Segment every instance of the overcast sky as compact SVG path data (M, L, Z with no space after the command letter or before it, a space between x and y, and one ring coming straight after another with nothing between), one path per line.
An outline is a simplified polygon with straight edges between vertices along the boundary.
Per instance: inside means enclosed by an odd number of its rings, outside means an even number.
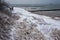
M60 4L60 0L6 0L13 4L50 4L48 3Z

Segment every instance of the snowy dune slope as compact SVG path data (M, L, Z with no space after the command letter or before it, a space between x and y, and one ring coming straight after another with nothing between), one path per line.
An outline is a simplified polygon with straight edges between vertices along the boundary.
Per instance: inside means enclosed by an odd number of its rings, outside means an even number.
M29 12L21 8L18 8L18 7L14 7L13 13L17 13L17 14L20 18L18 20L15 21L16 22L15 27L16 25L19 25L19 27L17 28L18 30L17 31L21 30L19 28L21 28L22 30L30 30L30 31L28 31L28 34L23 37L27 36L27 37L26 37L27 39L26 40L55 40L56 39L56 40L59 40L60 38L59 38L60 36L58 35L58 32L60 32L59 29L60 29L60 21L58 21L46 16L38 15L37 14L34 14ZM16 34L20 34L20 33L16 33L16 28L15 29L13 28L14 31ZM35 39L35 36L34 36L36 34L37 37L36 37L36 39ZM29 28L33 27L33 30ZM57 30L57 33L53 31L55 31ZM25 40L23 38L21 40ZM54 36L54 33L55 33L55 36ZM41 35L44 35L41 37ZM36 32L37 30L38 32ZM13 34L15 34L12 32ZM52 37L51 35L53 35ZM42 32L40 33L40 32ZM34 30L34 31L33 30ZM21 32L21 31L20 32ZM25 31L26 32L26 31ZM24 32L23 32L24 33ZM54 33L53 32L54 32ZM42 34L41 34L42 33ZM29 34L29 35L28 35ZM21 35L20 35L21 36ZM27 35L28 35L28 36ZM40 35L40 36L39 36Z

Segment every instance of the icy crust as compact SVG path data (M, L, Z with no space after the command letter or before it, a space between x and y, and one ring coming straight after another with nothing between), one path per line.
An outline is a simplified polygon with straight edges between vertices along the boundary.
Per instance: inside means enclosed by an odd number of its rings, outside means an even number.
M49 17L35 14L29 12L21 8L15 7L14 8L13 13L17 14L15 15L20 17L19 18L19 19L15 21L15 24L12 32L10 33L13 34L14 40L60 40L60 21L55 20Z

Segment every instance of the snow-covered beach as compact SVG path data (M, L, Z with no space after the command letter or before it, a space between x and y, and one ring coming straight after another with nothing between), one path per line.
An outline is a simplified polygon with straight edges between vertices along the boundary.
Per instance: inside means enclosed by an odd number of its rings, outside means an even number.
M16 26L12 28L12 30L11 34L13 35L12 38L14 40L60 40L60 21L52 19L51 17L41 15L35 14L34 14L23 9L18 7L14 7L13 13L17 14L15 15L20 17L19 18L19 19L14 22L17 23L13 26Z

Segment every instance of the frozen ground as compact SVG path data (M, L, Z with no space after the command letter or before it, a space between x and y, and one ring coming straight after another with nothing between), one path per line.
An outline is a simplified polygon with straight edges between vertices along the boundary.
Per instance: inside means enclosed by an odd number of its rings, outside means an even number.
M15 13L17 17L18 15L19 17L20 18L15 21L16 24L13 26L16 26L12 28L12 32L11 33L13 36L13 38L11 39L16 40L60 40L60 20L58 21L59 20L55 20L47 16L37 15L39 14L34 14L23 9L22 8L14 7L13 13Z

